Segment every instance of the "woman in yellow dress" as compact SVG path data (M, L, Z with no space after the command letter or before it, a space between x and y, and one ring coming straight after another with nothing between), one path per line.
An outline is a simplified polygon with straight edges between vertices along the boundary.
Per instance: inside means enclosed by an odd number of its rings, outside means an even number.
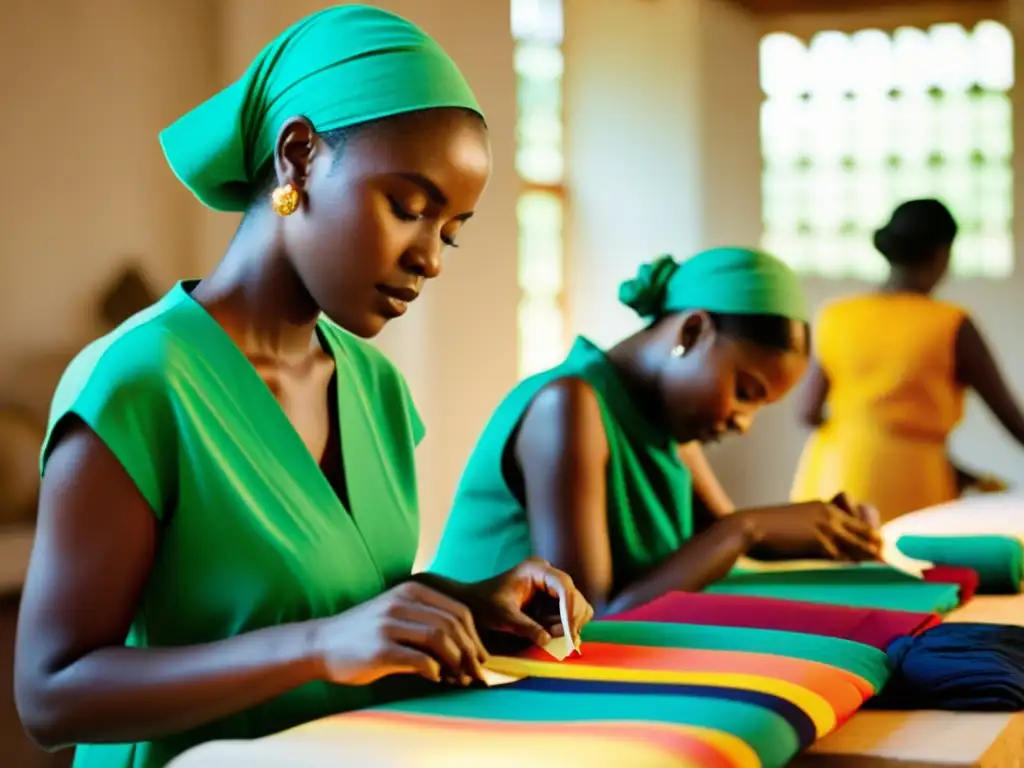
M801 457L791 495L794 501L824 497L842 490L879 508L883 521L958 497L967 488L988 491L1002 489L1000 482L973 475L950 461L946 439L962 419L966 389L973 388L1009 433L1024 446L1024 418L984 340L965 310L930 296L947 272L958 225L947 208L935 199L906 201L895 210L889 223L875 233L874 245L890 264L890 278L873 293L840 299L824 307L815 325L815 353L798 406L801 420L814 429Z

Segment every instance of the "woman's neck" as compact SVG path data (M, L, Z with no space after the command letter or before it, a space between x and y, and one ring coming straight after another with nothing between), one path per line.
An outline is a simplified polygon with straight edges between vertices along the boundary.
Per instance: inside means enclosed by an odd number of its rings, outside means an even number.
M916 275L896 270L892 270L888 279L878 289L883 293L908 293L926 296L930 295L934 286Z
M193 292L192 297L202 305L248 355L265 355L277 358L303 357L318 344L315 333L319 310L284 253L274 220L267 214L260 213L243 221L223 258L209 276L203 279Z
M663 409L658 387L658 366L653 364L651 346L653 341L650 330L643 330L623 340L608 350L606 354L638 410L653 424L664 422Z

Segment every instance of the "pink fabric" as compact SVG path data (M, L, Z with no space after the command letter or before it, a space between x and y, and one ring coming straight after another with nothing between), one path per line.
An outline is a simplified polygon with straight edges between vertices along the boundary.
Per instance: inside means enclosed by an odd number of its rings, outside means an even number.
M665 595L644 606L606 618L610 621L634 621L691 624L779 630L839 638L861 643L883 650L898 637L917 634L939 623L941 618L935 614L906 612L819 604L749 596L674 592Z

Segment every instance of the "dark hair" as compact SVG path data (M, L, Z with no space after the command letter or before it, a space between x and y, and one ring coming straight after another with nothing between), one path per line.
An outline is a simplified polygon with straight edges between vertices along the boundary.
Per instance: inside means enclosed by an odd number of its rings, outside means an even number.
M717 330L721 333L773 351L792 352L804 355L810 355L810 323L777 315L763 314L734 314L708 313Z
M707 313L718 332L772 351L791 352L803 355L810 355L811 347L811 327L809 323L774 314L740 314L709 312ZM677 313L670 313L655 320L648 327L653 328L670 317L674 317Z
M926 265L934 259L938 248L951 246L959 229L952 214L944 204L934 199L918 199L904 202L895 209L889 222L875 233L873 240L875 247L891 265L905 267Z

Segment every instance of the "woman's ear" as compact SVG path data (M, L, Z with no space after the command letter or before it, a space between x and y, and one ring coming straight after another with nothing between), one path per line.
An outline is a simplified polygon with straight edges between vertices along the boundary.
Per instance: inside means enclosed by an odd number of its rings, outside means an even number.
M291 184L297 190L303 189L313 157L316 140L316 133L310 122L301 116L287 120L280 130L275 148L274 158L277 181L279 185Z
M677 346L688 352L700 343L713 340L715 330L711 317L705 312L699 311L685 313L678 328Z

